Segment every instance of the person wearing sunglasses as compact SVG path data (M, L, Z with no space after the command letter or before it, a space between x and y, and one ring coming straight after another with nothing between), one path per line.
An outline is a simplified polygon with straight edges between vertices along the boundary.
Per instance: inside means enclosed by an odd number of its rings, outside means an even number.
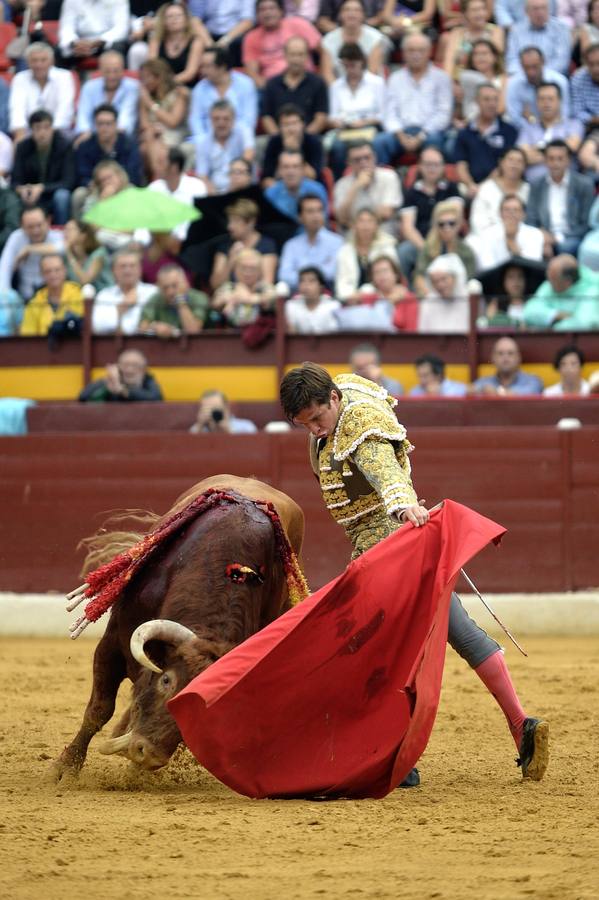
M425 240L424 245L418 254L414 274L414 287L418 296L422 297L426 295L428 288L425 275L431 263L439 256L445 254L456 254L461 260L465 268L468 278L473 278L476 268L476 263L473 251L459 235L463 224L463 207L461 201L449 199L437 204L433 211L431 227Z

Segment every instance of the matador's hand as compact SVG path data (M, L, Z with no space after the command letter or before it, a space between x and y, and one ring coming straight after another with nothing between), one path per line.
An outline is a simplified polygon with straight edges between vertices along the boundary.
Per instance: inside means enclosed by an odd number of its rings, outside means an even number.
M412 523L416 528L427 523L430 517L429 511L423 506L419 504L413 504L403 509L398 515L399 520L402 524L408 522Z

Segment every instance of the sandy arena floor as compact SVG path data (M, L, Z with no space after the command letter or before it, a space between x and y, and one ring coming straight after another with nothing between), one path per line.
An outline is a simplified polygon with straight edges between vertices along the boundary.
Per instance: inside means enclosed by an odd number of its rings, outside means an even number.
M0 672L3 685L0 790L0 896L8 900L193 898L261 900L319 898L454 898L458 900L514 900L521 897L554 900L598 900L599 891L599 638L527 638L528 661L509 648L507 657L527 708L550 718L552 730L552 763L543 783L523 783L513 762L515 754L501 713L466 666L449 650L441 706L429 746L420 764L423 783L419 789L399 790L383 801L306 802L251 801L235 795L199 768L189 754L181 752L158 776L139 776L125 760L100 756L92 743L87 764L78 780L54 784L48 777L50 762L76 731L90 690L93 641L2 639L0 643Z

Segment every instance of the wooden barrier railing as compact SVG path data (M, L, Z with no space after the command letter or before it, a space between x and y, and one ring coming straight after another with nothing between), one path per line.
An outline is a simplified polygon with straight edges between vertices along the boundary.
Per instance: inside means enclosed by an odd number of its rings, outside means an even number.
M555 425L563 418L576 418L584 425L599 425L599 395L586 397L551 398L547 397L507 398L474 397L470 398L402 398L396 409L398 417L408 428L428 426L447 427L505 426L512 427L548 426ZM104 404L59 403L43 403L28 409L27 416L29 433L119 431L148 432L188 431L196 418L197 403L166 403ZM269 422L283 419L278 401L268 402L237 402L233 406L236 415L253 421L260 430Z
M221 472L255 476L287 492L303 506L307 525L305 552L306 571L314 589L338 574L348 562L349 548L341 529L330 520L307 461L305 435L298 433L230 437L222 435L195 436L184 433L94 433L82 434L37 434L21 438L0 438L0 580L1 590L31 591L66 590L76 586L81 556L75 549L80 539L94 531L110 509L143 508L165 512L181 492L208 475ZM415 485L430 506L445 497L460 501L508 527L508 533L499 549L487 548L467 569L482 591L556 591L599 586L597 554L599 543L599 425L566 432L551 428L494 427L464 428L411 428L409 432L416 449L412 457Z

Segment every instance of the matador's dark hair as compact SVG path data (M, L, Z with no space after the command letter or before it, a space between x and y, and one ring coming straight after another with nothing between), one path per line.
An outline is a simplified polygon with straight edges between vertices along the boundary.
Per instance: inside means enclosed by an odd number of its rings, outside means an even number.
M291 423L299 413L313 404L320 405L330 403L332 390L336 391L341 398L342 393L335 383L326 369L312 362L305 362L300 366L293 369L286 374L280 385L280 402L286 417Z

